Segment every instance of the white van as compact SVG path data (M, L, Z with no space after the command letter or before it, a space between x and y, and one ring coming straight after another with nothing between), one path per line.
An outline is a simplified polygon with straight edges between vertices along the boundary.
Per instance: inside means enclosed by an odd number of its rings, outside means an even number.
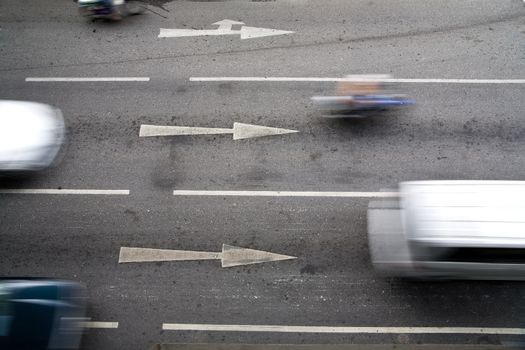
M368 232L371 257L376 269L387 274L400 276L427 277L525 280L525 181L418 181L400 183L400 199L388 199L370 202L368 210Z

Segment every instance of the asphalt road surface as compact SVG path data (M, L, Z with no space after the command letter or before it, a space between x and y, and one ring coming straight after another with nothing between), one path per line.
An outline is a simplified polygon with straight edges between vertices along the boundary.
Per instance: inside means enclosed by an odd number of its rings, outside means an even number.
M511 79L525 79L525 8L522 1L419 1L397 0L299 1L144 1L145 13L119 22L88 21L78 16L75 3L69 0L1 1L0 6L0 98L45 102L63 110L69 134L60 165L32 177L0 180L2 189L69 189L72 194L0 194L0 276L52 276L82 282L89 288L91 321L113 323L89 330L82 343L85 349L146 349L157 343L343 344L358 343L518 344L524 341L525 316L525 284L518 282L413 282L377 276L369 258L366 233L367 197L175 196L173 191L268 191L373 192L395 188L400 181L435 179L523 180L525 173L525 83L510 83ZM410 108L368 119L327 119L311 105L310 96L331 94L335 82L303 81L274 82L190 81L190 77L302 77L333 78L362 73L385 73L397 78L425 80L398 85L418 103ZM219 252L224 244L293 256L297 259L225 268L216 260L118 264L120 247L130 247ZM138 131L143 124L229 129L235 122L296 130L293 134L236 140L229 134L141 138ZM242 23L220 28L212 23L226 19L243 22L245 26L294 32L288 34L241 39ZM160 29L239 31L225 35L159 38ZM29 81L25 78L142 78L130 81ZM431 82L426 79L481 79L500 80L470 83ZM211 330L205 325L231 325L233 329ZM179 324L202 325L196 330L177 329ZM235 326L278 326L270 329L243 329ZM308 326L287 333L284 326ZM408 327L432 327L423 333ZM469 334L457 328L477 328ZM101 190L93 194L74 190Z

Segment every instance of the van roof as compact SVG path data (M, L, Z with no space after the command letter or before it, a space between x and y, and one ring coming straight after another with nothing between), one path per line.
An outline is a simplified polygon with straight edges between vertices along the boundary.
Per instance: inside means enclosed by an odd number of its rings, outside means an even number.
M449 247L480 247L525 248L525 181L472 181L424 181L404 182L400 184L402 214L408 240L427 245Z

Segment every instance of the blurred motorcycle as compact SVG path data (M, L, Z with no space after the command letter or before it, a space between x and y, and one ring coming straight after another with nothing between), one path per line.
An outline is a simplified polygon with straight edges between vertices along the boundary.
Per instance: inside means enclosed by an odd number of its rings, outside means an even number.
M119 20L124 17L143 13L144 8L134 1L116 0L74 0L78 2L79 13L84 17L92 19L100 19Z
M360 112L386 110L395 107L399 107L411 105L416 102L403 94L394 93L390 84L384 82L391 78L389 75L348 75L337 85L336 96L314 96L311 99L318 108L323 110L335 112Z

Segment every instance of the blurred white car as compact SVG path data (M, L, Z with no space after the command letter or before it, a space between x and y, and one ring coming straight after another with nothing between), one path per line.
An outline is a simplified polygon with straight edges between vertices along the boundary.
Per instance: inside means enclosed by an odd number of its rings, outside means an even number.
M0 100L0 171L32 171L45 169L51 165L57 156L63 142L65 133L64 121L60 109L41 103L18 101Z
M375 200L370 202L368 210L368 229L371 258L377 271L396 276L427 278L525 280L525 181L500 181L461 180L457 181L419 181L401 182L400 187L400 199Z

